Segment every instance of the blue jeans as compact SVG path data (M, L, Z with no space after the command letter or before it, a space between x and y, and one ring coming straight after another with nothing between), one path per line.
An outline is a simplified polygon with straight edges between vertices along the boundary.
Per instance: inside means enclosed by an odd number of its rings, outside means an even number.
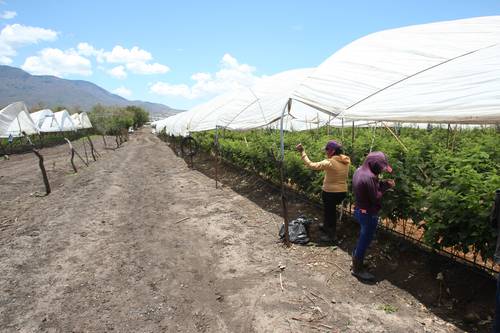
M496 300L495 315L494 325L493 329L493 333L500 333L500 275L499 273L497 280Z
M373 239L377 226L379 219L377 215L373 215L366 213L362 213L360 209L356 207L354 215L361 228L360 231L360 235L355 249L353 255L358 259L363 260L365 256L366 251Z

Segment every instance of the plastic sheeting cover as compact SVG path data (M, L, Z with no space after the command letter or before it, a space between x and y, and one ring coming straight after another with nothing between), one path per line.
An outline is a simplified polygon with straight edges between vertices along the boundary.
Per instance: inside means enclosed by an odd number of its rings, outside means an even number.
M340 114L344 117L355 119L418 122L491 123L500 122L500 16L490 16L412 26L378 32L359 39L346 46L334 54L319 66L300 86L293 94L293 98L318 109Z
M55 118L54 113L49 109L42 109L44 110L37 111L30 114L31 117L36 125L42 133L49 132L58 132L62 130L59 124Z
M71 118L74 124L77 129L83 129L92 128L92 125L88 116L85 112L81 112L83 113L76 113L71 115Z
M14 137L19 137L23 136L22 131L29 135L38 133L38 129L30 116L26 106L23 102L16 102L9 105L0 111L0 137L6 138L12 135Z
M55 117L61 128L61 131L76 131L77 129L72 119L67 110L63 110L54 113Z

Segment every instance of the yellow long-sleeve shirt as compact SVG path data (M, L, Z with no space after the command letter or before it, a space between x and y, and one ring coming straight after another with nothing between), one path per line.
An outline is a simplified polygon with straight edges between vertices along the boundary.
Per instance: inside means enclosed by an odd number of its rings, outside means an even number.
M303 152L302 150L301 157L306 167L313 170L321 170L325 172L322 189L326 192L347 192L347 180L350 162L350 158L345 155L335 155L329 158L319 162L311 162L304 150Z

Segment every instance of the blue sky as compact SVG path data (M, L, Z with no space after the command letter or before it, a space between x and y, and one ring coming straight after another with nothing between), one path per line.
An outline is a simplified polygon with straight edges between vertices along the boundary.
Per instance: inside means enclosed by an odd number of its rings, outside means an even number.
M362 36L376 31L408 25L479 16L500 15L500 0L342 1L189 1L92 1L36 0L26 1L0 0L0 63L22 68L33 74L48 74L70 79L81 79L93 82L108 90L128 98L159 102L175 108L188 108L237 86L251 84L261 77L294 68L315 67L341 47Z

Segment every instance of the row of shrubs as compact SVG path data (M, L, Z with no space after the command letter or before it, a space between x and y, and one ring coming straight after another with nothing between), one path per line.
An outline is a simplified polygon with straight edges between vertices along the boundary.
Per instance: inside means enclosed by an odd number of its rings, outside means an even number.
M100 134L105 135L112 135L117 136L127 132L129 128L137 129L149 121L149 114L141 108L136 106L118 107L111 107L103 106L98 104L92 108L91 112L88 114L94 129Z
M285 133L285 173L288 183L314 200L319 200L323 174L306 169L294 148L297 143L302 143L312 160L324 159L324 144L331 139L342 140L346 154L352 158L351 174L363 161L368 152L378 150L385 152L395 170L390 177L396 180L397 187L385 197L381 215L393 221L404 219L411 221L423 229L425 242L434 248L453 247L466 253L472 251L479 253L484 259L493 255L496 234L488 221L496 189L500 189L500 137L498 128L453 129L431 127L427 129L398 128L396 132L408 151L384 128L328 129L324 128L302 132ZM243 132L226 130L219 133L219 148L222 158L244 168L263 175L276 183L280 183L280 173L273 158L279 154L279 132L272 130L256 130ZM192 134L206 152L214 148L214 131Z

